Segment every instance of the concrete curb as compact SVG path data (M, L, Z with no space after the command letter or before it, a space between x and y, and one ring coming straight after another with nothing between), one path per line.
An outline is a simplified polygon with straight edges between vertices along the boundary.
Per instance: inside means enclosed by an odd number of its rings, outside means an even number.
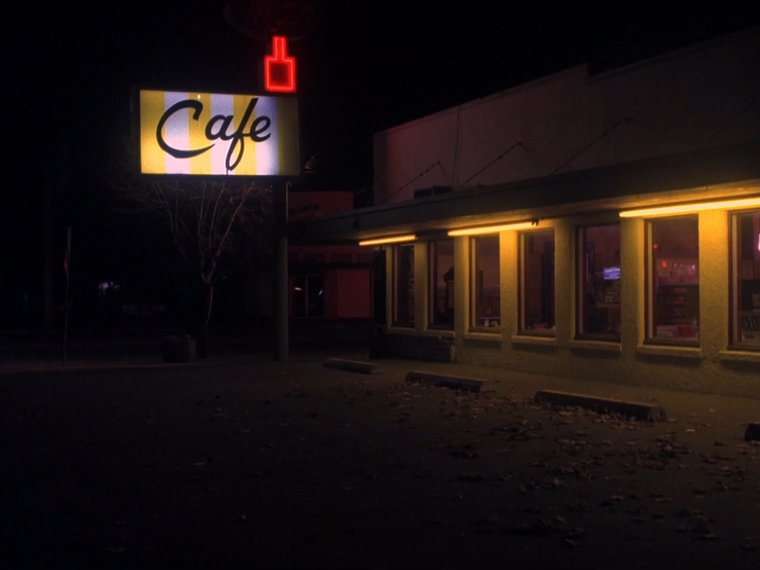
M459 390L480 393L485 381L480 379L451 376L417 370L407 372L405 380L409 383L417 383L439 387L444 387Z
M359 372L369 374L382 372L378 363L366 361L361 361L339 358L330 357L323 361L323 366L330 368Z
M543 389L537 392L534 399L537 402L563 406L577 406L587 408L604 413L615 413L636 418L645 421L665 421L667 417L666 411L660 406L637 402L625 401L608 398L603 398L587 395Z

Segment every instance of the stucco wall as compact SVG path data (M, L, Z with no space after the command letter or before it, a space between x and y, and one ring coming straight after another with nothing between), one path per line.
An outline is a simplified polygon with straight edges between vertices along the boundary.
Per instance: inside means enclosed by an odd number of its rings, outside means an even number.
M681 152L753 139L760 130L760 108L756 102L760 93L760 34L755 29L591 77L584 65L375 134L374 143L374 204L412 199L414 190L439 185L453 188L502 183Z
M370 284L371 278L369 268L337 268L325 270L326 312L326 317L336 319L369 319L371 315L371 297Z
M575 229L578 224L616 220L607 216L565 218L552 223L556 233L555 268L556 336L548 338L517 334L518 312L518 232L500 233L501 263L502 327L498 334L468 333L468 285L465 279L457 279L457 315L455 353L458 362L500 367L530 372L552 374L617 383L626 383L760 398L760 355L745 354L742 360L732 360L733 352L728 350L729 280L728 216L725 210L699 213L700 256L700 328L702 332L698 347L684 347L644 344L646 296L645 277L645 222L640 219L621 219L621 339L620 343L575 340ZM457 238L458 267L467 267L469 262L468 237Z

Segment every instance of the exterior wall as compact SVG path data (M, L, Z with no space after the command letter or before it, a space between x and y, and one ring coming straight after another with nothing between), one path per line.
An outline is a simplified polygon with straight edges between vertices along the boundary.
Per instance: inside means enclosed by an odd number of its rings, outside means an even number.
M458 280L456 357L458 362L494 366L617 383L628 383L760 398L760 354L745 353L740 361L736 352L728 350L729 279L728 217L726 211L712 211L699 214L700 254L700 327L702 332L698 348L644 344L646 295L644 221L640 219L621 219L621 268L622 272L621 317L621 342L575 340L575 227L592 221L586 216L555 221L556 338L533 337L517 334L518 312L518 232L501 232L501 254L503 327L498 334L469 333L466 329L467 281ZM466 267L468 248L460 247L464 258L458 267Z
M288 243L288 265L289 281L298 276L321 276L324 281L325 295L324 318L328 320L343 319L371 319L371 304L370 269L373 257L371 251L357 245L309 244ZM348 191L295 191L288 194L288 212L289 222L310 219L317 216L352 210L353 205L353 193ZM273 315L272 294L272 277L269 271L257 272L251 287L253 292L247 308L249 312L258 316L269 317ZM289 290L289 310L292 318L293 306L292 291Z
M637 160L755 139L760 129L760 109L756 103L760 90L757 72L760 66L757 29L590 77L584 65L375 134L374 143L374 204L410 200L415 190L435 186L460 187L497 184Z
M377 236L415 233L415 322L413 327L386 326L385 351L398 356L447 360L516 370L595 380L760 398L760 350L730 348L731 283L730 210L702 210L697 215L699 239L699 342L678 344L647 340L648 290L646 218L619 218L618 209L760 196L756 163L746 175L733 170L737 162L728 161L721 169L690 174L668 162L641 178L635 175L645 158L668 158L692 150L696 156L738 148L728 143L757 143L760 126L760 80L760 31L756 29L590 78L583 66L380 133L374 138L377 202L403 202L418 209L419 227L411 215L398 224L388 215L388 232L376 226ZM554 231L555 327L552 335L520 333L520 231L499 232L501 326L492 330L470 330L470 237L454 237L455 310L453 330L440 330L429 327L428 271L429 241L446 236L447 230L529 219ZM577 227L620 223L620 341L577 339ZM455 208L467 191L456 192L456 187L522 182L532 177L547 177L524 186L532 194L513 207L498 201L500 194L475 193L464 214ZM560 192L580 176L588 185L590 197L583 187L555 209L538 210L547 203L545 193ZM392 323L393 273L393 246L386 246L387 323ZM430 200L412 200L414 190L438 185L455 187L451 195ZM627 176L606 177L612 165L626 166ZM400 210L404 204L375 208L380 212ZM523 183L512 185L508 200L523 188ZM574 176L550 176L575 170ZM721 176L710 182L709 177L719 170ZM654 188L644 187L662 176Z
M371 319L371 309L370 272L368 268L357 268L353 269L340 268L325 271L326 305L326 312L325 317L329 319Z
M298 191L288 193L288 217L291 222L310 218L314 216L349 210L353 208L353 193L346 191Z
M519 306L519 231L500 232L501 327L493 333L469 331L470 289L470 250L468 237L455 238L455 323L453 331L432 330L427 326L428 304L427 244L421 240L415 243L415 281L417 308L415 328L388 327L386 343L387 354L431 360L445 360L546 374L553 374L614 383L625 383L760 398L760 352L729 350L729 213L725 210L699 212L700 339L698 347L645 343L647 295L645 222L642 218L618 219L616 213L581 215L542 222L541 229L552 227L555 232L555 279L556 335L551 337L526 335L518 332ZM621 223L621 342L576 340L576 229L580 226L617 222ZM388 250L388 292L392 291L392 255Z
M417 242L414 249L415 301L415 322L413 327L399 326L388 326L382 342L383 348L375 351L376 355L393 356L431 361L454 361L454 330L430 329L429 324L428 281L428 246L426 242ZM386 323L393 323L393 249L388 247L386 255L386 289L387 293L386 314ZM459 306L458 297L462 293L455 287L457 311ZM455 323L459 317L455 315Z

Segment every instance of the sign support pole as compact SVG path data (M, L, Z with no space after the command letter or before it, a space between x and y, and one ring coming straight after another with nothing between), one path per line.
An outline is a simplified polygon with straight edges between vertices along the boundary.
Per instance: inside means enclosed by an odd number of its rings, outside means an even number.
M65 366L67 362L68 348L68 337L69 321L70 303L69 299L70 295L70 281L71 245L71 226L67 226L67 234L65 256L64 262L65 274L65 302L64 317L63 340L63 347L62 362Z
M288 194L290 183L274 184L274 204L275 212L274 235L273 280L273 313L275 329L274 348L274 361L287 361L289 356L289 341L288 302L289 298L288 279L288 243L287 234Z

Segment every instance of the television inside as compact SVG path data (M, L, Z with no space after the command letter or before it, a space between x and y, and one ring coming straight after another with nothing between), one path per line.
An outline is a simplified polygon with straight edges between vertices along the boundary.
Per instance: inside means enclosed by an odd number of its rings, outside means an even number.
M621 277L621 270L619 266L613 266L609 267L603 267L603 280L619 280Z

